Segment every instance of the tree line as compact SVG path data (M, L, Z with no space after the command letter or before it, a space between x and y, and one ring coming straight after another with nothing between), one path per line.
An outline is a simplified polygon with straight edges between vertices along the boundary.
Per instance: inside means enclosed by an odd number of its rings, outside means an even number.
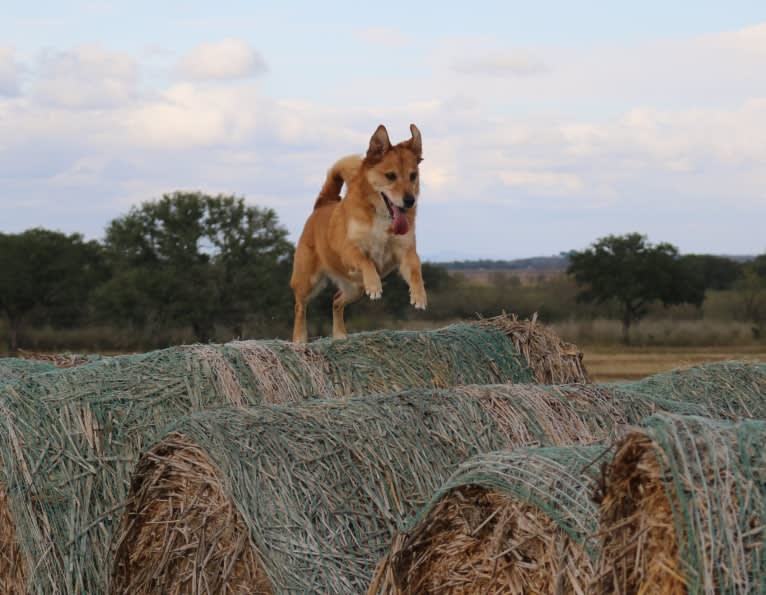
M38 228L15 234L0 233L0 314L4 319L11 351L23 344L25 329L46 326L57 330L99 326L114 329L128 329L152 347L164 342L159 337L168 329L188 328L197 342L257 336L288 337L293 308L289 282L294 248L274 210L247 205L242 197L178 192L141 204L108 224L102 241L86 241L81 234L69 234ZM759 326L766 322L766 253L746 264L710 255L681 255L670 243L651 244L638 233L602 238L583 251L568 252L568 287L577 289L570 301L560 285L532 293L508 276L496 279L491 291L476 289L441 266L427 263L422 266L430 303L427 313L417 313L410 308L406 284L395 274L386 279L383 300L371 302L364 300L351 308L352 322L413 319L442 320L498 314L503 309L525 315L548 307L549 318L603 315L620 317L626 341L630 326L646 315L652 305L703 304L707 290L738 290L742 295L742 316ZM317 310L315 334L327 334L332 291L329 287L311 306Z

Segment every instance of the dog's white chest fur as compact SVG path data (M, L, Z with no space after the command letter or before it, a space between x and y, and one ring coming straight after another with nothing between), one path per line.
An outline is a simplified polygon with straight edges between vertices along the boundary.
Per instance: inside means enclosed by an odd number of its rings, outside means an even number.
M392 236L390 232L391 220L387 214L383 216L376 214L371 225L354 219L349 222L348 229L348 237L355 244L373 261L379 273L389 269L394 257Z

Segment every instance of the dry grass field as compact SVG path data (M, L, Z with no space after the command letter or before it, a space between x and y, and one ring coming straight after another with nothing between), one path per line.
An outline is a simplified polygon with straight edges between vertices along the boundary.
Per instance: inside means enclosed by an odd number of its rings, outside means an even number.
M635 380L659 372L711 362L727 360L755 360L766 361L766 346L755 346L697 347L673 347L655 348L615 346L601 347L594 346L583 348L585 364L593 382L606 382L620 380Z

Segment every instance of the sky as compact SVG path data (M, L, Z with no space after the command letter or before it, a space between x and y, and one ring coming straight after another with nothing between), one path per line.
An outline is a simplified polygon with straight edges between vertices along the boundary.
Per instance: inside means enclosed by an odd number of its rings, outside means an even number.
M385 124L394 143L408 138L410 122L422 130L424 153L418 223L418 249L423 259L521 258L581 249L605 235L640 232L652 242L671 242L684 253L753 254L766 252L766 2L646 0L642 3L578 1L344 2L54 1L23 2L3 0L0 27L0 232L13 233L39 226L99 239L110 221L143 202L180 189L243 196L249 205L273 208L296 242L329 166L340 156L364 152L377 124Z

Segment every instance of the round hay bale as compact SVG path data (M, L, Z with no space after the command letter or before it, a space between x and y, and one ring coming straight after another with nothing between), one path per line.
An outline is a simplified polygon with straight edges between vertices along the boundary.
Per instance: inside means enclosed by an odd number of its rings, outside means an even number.
M600 460L606 452L605 447L585 447L524 449L479 455L461 465L455 474L437 491L428 505L420 511L408 530L395 538L391 550L378 567L367 594L405 595L447 593L503 594L508 593L585 593L592 583L595 554L594 542L587 539L597 530L597 509L590 496L592 482L598 477Z
M766 593L766 557L764 550L766 525L766 421L748 420L735 423L698 417L663 414L651 417L622 441L605 475L605 491L600 505L601 551L596 588L599 592L678 594L685 593Z
M179 506L172 523L180 537L167 539L175 550L145 547L166 517L157 512L159 501L185 502L198 490L193 479L168 480L166 475L180 466L176 463L193 447L204 453L205 464L215 468L221 491L229 496L248 529L253 550L248 556L252 576L265 576L273 592L365 592L377 564L397 531L407 524L458 463L478 453L531 444L584 444L596 439L566 400L541 391L493 391L478 387L436 392L414 391L345 401L320 401L247 409L215 409L190 416L171 428L170 435L151 448L142 458L133 477L130 496L118 535L113 574L114 592L158 593L152 578L162 576L165 584L188 583L188 570L176 558L203 559L208 555L193 514ZM213 584L222 584L218 574L198 579ZM220 573L221 564L209 571Z
M180 595L188 593L213 593L271 595L272 591L250 538L249 531L232 501L223 491L223 482L219 473L202 450L179 434L173 432L136 468L136 475L143 479L134 498L147 504L130 517L131 555L125 558L125 569L112 589L112 593ZM157 572L155 560L163 560L168 570ZM117 544L118 550L128 545Z
M668 371L650 376L635 382L605 384L604 386L628 392L643 400L648 399L657 403L658 410L675 412L681 414L709 416L711 411L716 411L715 417L735 420L742 418L766 418L766 362L746 361L724 361Z

